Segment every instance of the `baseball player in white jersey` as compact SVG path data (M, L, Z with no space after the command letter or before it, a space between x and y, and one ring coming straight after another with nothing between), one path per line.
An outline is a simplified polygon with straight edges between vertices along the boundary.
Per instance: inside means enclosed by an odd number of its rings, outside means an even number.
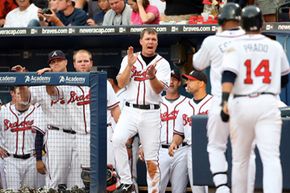
M187 163L188 173L192 190L192 192L199 193L208 193L208 186L194 186L193 176L192 171L192 159L191 140L192 120L192 116L197 115L204 114L208 114L208 110L210 109L212 102L212 96L206 93L207 76L203 72L199 71L192 71L189 75L183 74L182 77L186 79L186 90L194 96L179 112L177 116L174 130L174 134L172 142L169 148L168 152L170 156L174 156L178 151L175 150L184 142L187 144Z
M213 96L213 105L209 111L207 128L208 142L207 150L209 155L210 169L212 173L214 183L217 189L215 193L229 193L230 191L228 185L227 174L228 166L225 155L229 134L229 124L222 122L220 117L221 91L221 68L222 58L225 51L229 44L244 35L246 33L239 26L241 10L238 4L232 3L227 3L222 9L218 17L219 23L222 31L215 34L217 35L210 36L205 39L197 53L193 57L193 67L199 70L203 70L210 66L210 70L211 92ZM255 173L255 156L253 151L251 162L249 177L249 186L248 193L253 193L254 189Z
M76 133L76 137L75 144L77 148L78 157L77 164L78 169L81 170L81 168L90 168L90 88L86 86L77 86L59 87L53 87L53 88L49 94L53 96L59 96L56 98L63 98L63 99L67 105L70 117L73 117L72 124L72 128ZM107 82L107 126L108 130L107 143L107 162L114 166L115 161L112 153L113 149L111 144L111 140L110 134L112 131L111 117L113 117L115 121L117 121L120 113L119 102L109 82ZM86 50L79 50L74 53L73 58L74 67L77 72L90 72L93 65L92 56L90 52ZM81 187L84 185L82 183Z
M3 158L1 159L0 160L0 174L1 186L0 188L5 189L7 189L6 178L5 180L4 165L4 159L3 159L6 155L6 153L7 153L5 149L1 148L2 146L3 148L3 137L1 137L0 157ZM3 105L2 103L1 108L6 108L10 106L10 105L15 103L15 96L14 87L11 91L10 89L11 100L10 102Z
M253 141L255 141L259 151L263 165L263 192L268 193L282 193L282 173L279 150L281 134L281 114L278 108L277 101L277 96L280 92L280 89L288 83L289 63L282 47L279 43L268 38L260 34L263 23L262 14L259 8L252 6L247 6L242 11L242 27L246 31L246 35L232 44L225 53L222 65L222 99L223 109L221 112L221 116L224 121L228 120L227 112L230 116L232 152L233 159L232 162L232 193L243 193L247 191L247 181L249 160ZM228 101L230 93L234 96Z
M82 188L83 183L80 177L81 173L78 163L78 156L75 143L76 133L72 128L72 121L75 117L70 117L69 109L64 99L62 98L53 98L47 94L47 90L48 86L37 86L29 88L31 99L30 98L32 104L39 103L47 119L47 128L48 128L46 145L47 153L47 161L46 159L47 170L46 187L57 189L59 184L66 184L69 189L76 185ZM36 72L40 74L48 71L53 72L67 72L67 60L64 53L58 49L49 53L48 60L49 68L45 68ZM60 86L59 88L65 89L68 86Z
M161 147L159 151L159 164L161 176L160 185L160 193L165 193L169 181L171 182L171 188L173 193L182 193L186 192L188 181L187 156L187 144L184 142L178 149L175 153L173 158L168 155L168 149L172 141L174 128L178 121L182 122L182 119L177 119L177 116L181 110L187 106L190 99L184 96L180 95L179 90L178 90L181 85L181 77L180 73L177 69L171 70L171 77L170 86L166 92L166 95L162 97L161 108L160 114L162 123L161 132Z
M77 133L78 143L78 151L80 155L82 167L90 167L90 107L89 109L90 101L90 97L89 92L90 88L85 86L79 87L73 86L69 92L69 98L67 102L71 108L70 109L71 116L73 116L76 118L74 124ZM107 163L112 164L115 168L115 160L113 154L113 150L111 140L113 130L111 120L112 122L112 118L116 123L120 114L119 101L116 96L109 82L107 80L107 132ZM93 66L93 62L91 53L87 50L79 50L74 53L73 58L74 67L77 72L90 72ZM84 99L83 104L73 99ZM74 96L71 95L74 93Z
M138 135L135 135L134 137L128 140L126 146L128 154L131 171L132 176L132 180L135 187L135 190L131 193L137 193L139 192L138 188L137 179L137 166L138 158L139 144L139 140L140 142ZM112 86L113 90L115 91L116 95L120 102L119 105L122 112L122 110L126 101L126 88L124 88L120 89L116 78L118 72L116 73L115 74L115 70L109 70L108 73L108 80ZM113 120L112 123L115 123ZM115 128L115 125L112 127Z
M15 93L15 104L8 105L7 107L1 109L0 123L0 127L2 140L2 149L5 150L5 154L3 155L4 159L4 169L7 186L7 188L16 191L25 186L33 188L37 188L37 172L36 168L37 164L36 158L34 155L36 149L35 144L35 139L37 131L41 132L43 135L46 131L46 121L42 111L38 106L31 105L23 101L20 94L20 87L15 87L14 91ZM41 150L43 144L40 144L40 147L37 148ZM40 159L39 162L43 162Z
M120 177L121 184L116 193L130 192L135 188L133 188L130 169L128 161L128 157L125 145L128 139L132 137L138 133L144 152L144 156L147 168L147 176L148 192L159 192L159 188L160 174L158 164L158 153L160 146L160 112L161 92L169 86L170 78L170 66L167 60L156 53L158 42L157 34L156 30L149 28L145 28L140 35L140 43L142 47L142 51L134 54L133 47L129 47L127 56L125 56L121 64L119 75L117 76L118 84L121 88L127 86L127 98L121 115L114 132L113 137L113 142L115 157L117 161L116 168Z

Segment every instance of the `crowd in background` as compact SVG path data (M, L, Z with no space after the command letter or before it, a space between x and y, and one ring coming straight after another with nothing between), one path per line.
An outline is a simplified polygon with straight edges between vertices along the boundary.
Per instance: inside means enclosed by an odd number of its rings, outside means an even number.
M209 17L216 18L219 12L219 8L223 6L227 2L233 2L238 3L242 8L246 5L253 4L261 8L265 22L273 22L277 21L276 14L278 8L288 0L282 0L272 1L268 0L264 1L260 0L0 0L0 27L24 27L47 26L91 26L124 25L162 24L188 24L189 18L194 15L202 15L205 22Z

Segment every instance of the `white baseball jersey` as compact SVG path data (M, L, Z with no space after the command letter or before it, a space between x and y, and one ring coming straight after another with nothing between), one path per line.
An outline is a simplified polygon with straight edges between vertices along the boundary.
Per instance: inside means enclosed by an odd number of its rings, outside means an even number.
M133 104L159 104L161 100L161 95L155 93L151 87L150 82L146 77L146 71L149 66L157 62L156 68L157 72L156 75L157 79L163 83L166 90L169 86L170 80L170 66L167 60L157 54L157 55L147 66L142 58L140 52L138 53L134 53L138 55L137 60L132 68L130 82L127 86L127 96L126 101ZM125 56L122 61L121 66L119 73L120 74L122 73L128 64L128 56Z
M120 100L116 95L110 83L107 80L107 123L110 123L111 119L113 119L112 114L111 116L111 112L110 110L117 106L118 104L119 106ZM123 104L124 106L124 103Z
M77 163L78 157L77 153L75 149L75 135L70 133L64 132L64 130L70 130L72 129L74 117L71 117L68 106L64 98L62 97L52 97L47 94L46 90L46 86L34 86L29 88L31 95L31 102L33 103L38 102L41 106L41 107L47 118L47 125L51 125L60 129L60 130L49 129L47 133L47 140L46 144L47 150L47 167L49 175L47 175L46 184L49 188L56 188L60 184L67 184L67 187L70 188L75 185L82 187L83 185L81 178L79 178L81 171L79 166ZM56 88L58 88L60 93L60 88L63 90L70 86L60 86Z
M175 153L173 158L169 156L168 152L168 148L172 141L174 128L177 121L182 122L182 119L177 120L177 116L181 109L188 105L190 99L184 96L180 95L176 100L170 100L166 99L166 95L162 97L160 117L162 122L161 133L161 144L165 144L169 146L161 146L159 153L159 166L161 175L160 186L160 193L164 193L169 182L169 180L171 184L172 192L185 192L188 183L188 179L187 170L188 172L187 163L187 150L186 152L187 147L180 147Z
M66 87L63 94L65 102L67 105L69 109L69 113L72 118L73 116L73 127L72 125L73 130L77 132L77 133L84 134L90 133L90 87L84 86L68 86L70 87ZM110 110L115 107L119 104L119 100L118 100L110 83L107 80L107 123L111 123L111 114ZM60 88L59 86L59 90L61 90L61 86Z
M232 92L234 95L233 99L229 99L228 108L230 116L232 152L233 159L232 164L232 193L243 193L247 191L248 169L250 150L254 140L257 145L258 149L263 161L263 190L265 193L278 192L282 192L282 171L280 157L280 151L281 127L282 123L281 116L277 103L277 97L273 96L280 93L281 76L289 74L289 63L282 47L279 43L268 38L260 34L246 35L232 44L225 54L223 60L222 69L233 72L237 75ZM246 95L241 97L235 97L235 94L242 95Z
M127 90L128 89L124 88L120 90L116 93L116 95L120 102L119 105L121 112L123 108L124 107L127 96L126 92Z
M6 108L1 108L0 125L3 138L3 146L6 151L11 154L21 155L34 153L35 147L35 140L36 130L41 131L39 132L46 133L46 120L41 109L41 108L31 105L28 110L22 113L15 109L15 105L10 105Z
M71 121L69 116L68 109L63 98L56 99L52 98L47 94L46 90L46 86L32 86L34 87L29 87L29 88L31 95L31 103L33 104L38 103L40 104L43 111L46 115L48 124L53 124L53 126L61 128L71 129ZM59 86L64 88L68 86Z
M184 137L184 139L188 145L191 145L191 140L192 120L192 116L195 115L208 114L208 110L210 109L212 101L212 95L209 95L209 94L197 104L193 101L193 99L189 101L187 105L182 108L178 114L177 119L183 121L177 121L175 126L174 133Z
M277 95L280 93L281 83L281 76L289 74L289 64L285 53L280 43L272 40L263 35L245 35L244 37L236 41L232 45L227 51L224 56L223 61L223 65L222 69L225 70L234 72L237 76L232 93L234 94L245 95L260 92L269 92Z
M156 73L155 75L157 79L163 83L166 90L169 86L171 76L170 71L170 66L167 60L158 55L147 65L140 53L134 53L137 55L137 59L131 70L130 79L127 85L127 91L126 92L127 96L126 101L131 104L144 105L155 105L155 109L145 109L137 108L131 105L124 107L115 129L112 140L115 151L114 150L115 159L119 161L116 164L116 169L118 170L120 178L120 182L126 184L132 184L130 168L128 162L128 157L125 145L128 138L135 136L138 132L144 151L144 158L151 166L148 167L156 168L156 170L147 170L147 176L148 192L158 191L159 185L158 151L160 147L160 111L158 106L161 101L161 94L155 92L152 87L150 80L147 79L147 68L151 65L155 64ZM122 74L128 63L128 56L125 56L121 64L121 68L118 74Z
M175 122L182 122L182 120L181 119L177 119L177 116L180 111L182 111L181 109L185 107L188 103L190 99L186 97L181 95L179 98L173 101L169 100L166 99L166 96L163 96L162 99L161 106L160 104L161 110L160 115L162 123L161 132L161 144L171 144L173 136L173 132L174 128L177 123Z
M211 93L212 95L217 96L221 96L221 70L222 58L225 51L232 41L245 34L244 30L238 29L240 30L229 30L221 32L219 32L215 35L207 37L203 42L200 48L196 54L194 54L193 59L193 67L196 69L203 70L208 67L211 66L210 71L210 80L212 88Z

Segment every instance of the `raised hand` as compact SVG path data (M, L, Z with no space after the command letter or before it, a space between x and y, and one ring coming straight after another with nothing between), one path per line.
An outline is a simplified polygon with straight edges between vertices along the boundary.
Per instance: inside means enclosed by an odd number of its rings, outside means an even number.
M147 68L147 72L146 75L148 79L153 80L155 77L157 71L155 67L156 67L157 63L155 63L151 65Z
M11 69L11 71L16 72L27 72L26 68L20 65L15 65L17 66L13 66Z
M128 59L128 64L129 66L133 66L137 59L137 57L134 53L134 48L131 46L130 46L127 51Z

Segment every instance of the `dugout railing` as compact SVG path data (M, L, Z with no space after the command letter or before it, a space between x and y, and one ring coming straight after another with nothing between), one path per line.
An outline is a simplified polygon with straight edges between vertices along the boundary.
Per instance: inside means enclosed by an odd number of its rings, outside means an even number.
M23 85L30 86L53 85L57 86L58 85L85 86L90 87L90 105L91 127L91 143L90 147L91 153L91 175L90 192L95 193L106 193L106 179L107 159L106 152L107 144L106 140L107 132L106 120L107 122L106 110L107 106L106 83L107 76L106 72L77 73L46 73L42 75L38 75L35 73L26 73L2 72L0 75L0 86L8 86Z

